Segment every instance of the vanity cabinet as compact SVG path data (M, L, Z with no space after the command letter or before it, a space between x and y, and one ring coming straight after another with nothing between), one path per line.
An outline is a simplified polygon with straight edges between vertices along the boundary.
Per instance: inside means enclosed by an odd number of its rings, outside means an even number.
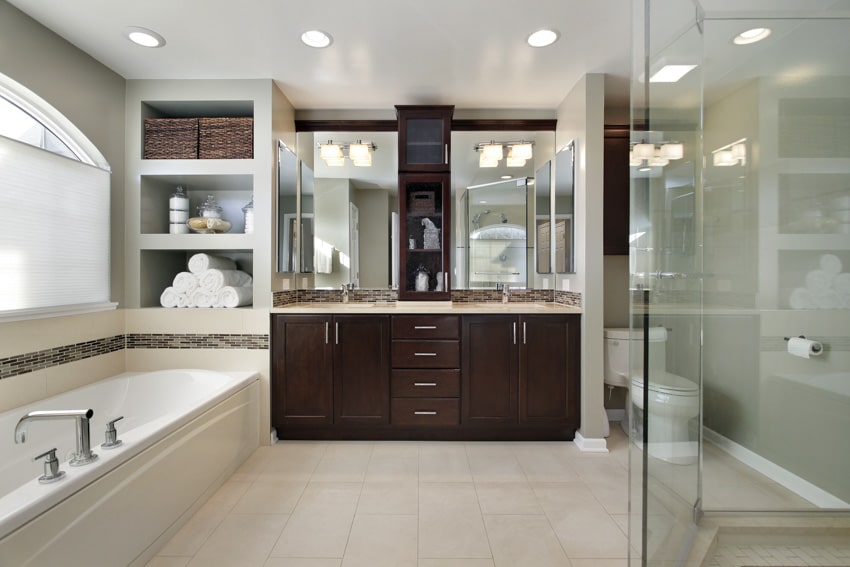
M389 317L382 315L298 315L272 315L272 422L283 438L288 426L304 426L338 424L349 424L355 426L389 423L389 380L390 372L389 335Z
M397 105L398 131L398 163L400 172L450 172L450 156L451 124L454 106L437 106Z
M471 427L501 427L508 426L574 429L579 426L579 330L580 320L578 316L564 315L472 315L463 317L463 392L462 421Z

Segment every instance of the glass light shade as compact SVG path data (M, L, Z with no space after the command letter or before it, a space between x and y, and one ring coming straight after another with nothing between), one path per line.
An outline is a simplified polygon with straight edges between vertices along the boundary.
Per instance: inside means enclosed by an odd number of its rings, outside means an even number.
M660 149L660 157L670 160L675 160L683 158L683 144L679 143L670 143L668 144L663 144Z
M372 161L371 156L368 155L364 158L352 159L353 165L357 167L369 167L372 165Z
M343 157L333 158L329 158L325 159L326 164L330 167L339 167L344 166L344 161L345 161Z
M648 143L639 143L634 146L633 151L634 157L640 159L650 159L654 157L655 153L655 145Z
M507 167L523 167L526 163L526 159L513 156L507 156L506 163Z
M635 157L633 151L629 151L629 165L633 167L635 166L639 166L643 164L643 160L640 159Z
M658 166L662 167L667 165L669 164L669 160L661 157L651 157L648 162L650 166Z
M746 147L744 143L736 143L731 148L732 157L738 160L746 160Z
M482 155L484 159L491 160L501 160L503 156L503 149L501 144L487 144L482 146Z
M370 152L371 148L369 144L359 143L354 143L349 145L349 156L352 161L359 160L369 159L371 166L371 161Z
M722 150L714 153L713 156L713 165L716 166L723 167L736 165L738 162L733 155L732 150Z
M520 159L525 160L532 159L533 154L532 151L532 144L528 143L523 143L521 144L513 145L510 152L509 157L511 156L516 159Z
M479 167L486 168L497 167L499 160L497 159L490 159L482 152L479 157Z
M330 143L320 145L320 157L324 160L343 158L343 153L341 148L339 145Z

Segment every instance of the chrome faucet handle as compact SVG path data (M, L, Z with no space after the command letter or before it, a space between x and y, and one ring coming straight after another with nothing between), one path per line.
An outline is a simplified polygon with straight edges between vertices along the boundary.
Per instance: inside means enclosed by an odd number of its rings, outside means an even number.
M101 444L101 448L106 449L112 449L121 445L124 441L117 439L117 431L115 427L116 422L124 418L125 417L121 416L107 422L107 427L105 433L105 441Z
M42 458L46 458L44 465L44 474L38 478L38 482L42 484L48 484L57 481L66 475L65 471L59 470L59 462L56 456L57 448L53 448L33 458L33 460L37 461Z

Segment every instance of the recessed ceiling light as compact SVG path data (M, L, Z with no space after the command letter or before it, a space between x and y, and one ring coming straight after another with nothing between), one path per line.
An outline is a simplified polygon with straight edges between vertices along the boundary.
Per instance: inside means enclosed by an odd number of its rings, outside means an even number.
M534 32L528 36L527 41L530 46L535 47L543 47L548 46L556 42L559 38L559 33L554 30L543 29Z
M156 48L164 46L166 44L166 40L161 35L154 31L141 27L131 26L124 29L124 35L132 42L140 46L152 48Z
M666 65L660 69L650 77L650 83L670 83L678 81L691 70L693 69L698 65L680 65Z
M329 46L333 41L330 35L320 30L308 30L301 34L301 41L308 46L316 48L323 48Z
M740 45L744 45L754 43L762 40L768 37L771 33L771 29L767 28L752 28L741 33L733 39L733 43Z
M510 179L513 177L510 175L503 175L502 174L501 179L505 180Z

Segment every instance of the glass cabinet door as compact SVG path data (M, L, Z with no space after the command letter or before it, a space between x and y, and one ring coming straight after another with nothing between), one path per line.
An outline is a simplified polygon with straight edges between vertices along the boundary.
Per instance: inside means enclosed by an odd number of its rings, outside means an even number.
M399 137L399 171L448 171L450 167L450 147L452 106L397 106Z
M446 300L450 298L449 250L450 224L450 173L432 174L402 173L399 177L400 190L399 201L401 227L400 231L401 247L399 266L399 300Z

